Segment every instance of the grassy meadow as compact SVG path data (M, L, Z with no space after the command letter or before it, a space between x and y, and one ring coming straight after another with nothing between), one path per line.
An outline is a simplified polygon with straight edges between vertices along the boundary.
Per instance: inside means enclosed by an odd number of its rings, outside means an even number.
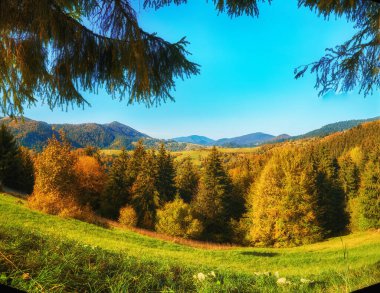
M95 292L144 292L148 291L175 292L335 292L346 292L373 284L380 281L380 231L372 231L353 234L339 238L333 238L323 242L294 248L268 248L210 247L205 250L145 236L122 228L103 228L76 220L57 217L30 210L24 200L5 194L0 194L0 283L32 292L48 291L53 292L84 291Z

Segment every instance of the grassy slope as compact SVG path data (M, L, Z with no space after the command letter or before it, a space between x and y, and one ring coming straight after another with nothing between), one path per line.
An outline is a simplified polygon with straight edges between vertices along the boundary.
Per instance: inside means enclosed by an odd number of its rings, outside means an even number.
M26 206L25 202L8 195L0 194L0 252L9 257L7 261L0 257L0 282L7 282L17 287L30 290L42 287L68 291L72 289L91 290L91 285L103 278L106 287L115 290L138 291L172 289L179 291L209 291L228 290L248 291L263 290L267 291L280 290L324 291L328 289L332 291L358 288L380 281L379 265L380 259L380 233L375 231L350 235L342 238L336 238L320 243L295 248L279 249L237 248L226 250L205 250L179 245L118 229L105 229L79 221L52 216L29 210ZM278 287L275 277L256 277L254 272L277 272L281 275L293 281L293 285ZM217 271L217 279L209 278L210 282L195 282L191 276L198 272L208 272L212 270ZM72 273L83 263L87 264L87 259L95 259L92 270L83 272L83 268L76 274ZM301 277L312 279L318 281L313 285L303 285L299 283ZM21 272L30 272L34 279L30 281L23 281L20 277ZM142 279L137 283L133 283L135 276L144 276L148 272L150 276ZM55 275L51 264L57 262L61 265ZM82 280L75 281L80 271ZM18 265L17 270L11 263ZM7 272L1 275L1 271Z

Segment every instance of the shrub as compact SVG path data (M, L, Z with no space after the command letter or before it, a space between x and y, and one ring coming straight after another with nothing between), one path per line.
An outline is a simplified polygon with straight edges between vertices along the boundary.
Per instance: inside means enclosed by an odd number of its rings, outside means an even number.
M203 230L202 225L200 221L194 218L191 212L190 205L185 203L182 199L177 198L172 202L167 203L163 208L157 211L157 218L156 231L167 234L172 236L176 236L186 238L198 238L201 234Z
M135 211L131 206L128 205L120 209L119 222L120 223L126 226L131 227L135 227L137 224L137 219L138 221L137 215Z

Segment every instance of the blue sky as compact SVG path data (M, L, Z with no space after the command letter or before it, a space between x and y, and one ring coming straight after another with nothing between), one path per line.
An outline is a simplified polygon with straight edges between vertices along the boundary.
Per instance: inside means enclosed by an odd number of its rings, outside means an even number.
M262 4L259 18L243 17L231 18L223 14L218 15L211 2L195 0L188 4L177 7L172 6L158 10L139 10L140 25L148 32L157 32L159 36L174 42L185 36L190 43L188 50L193 54L188 58L201 65L201 74L184 81L178 81L174 95L177 100L154 108L147 108L142 105L127 106L127 102L113 100L103 92L96 94L84 94L92 106L84 109L78 108L70 109L66 112L59 109L52 111L40 104L24 112L26 117L53 123L81 123L88 122L105 123L117 121L128 125L153 137L162 138L169 138L194 134L204 135L213 138L231 137L259 131L276 135L284 133L298 135L317 128L328 123L344 120L374 117L380 115L380 100L379 93L364 98L356 92L318 97L318 92L314 87L314 76L309 74L299 80L294 80L293 71L295 67L315 61L324 54L324 49L341 43L349 38L353 32L352 24L348 23L343 19L327 21L305 8L297 8L297 1L275 1L272 5Z

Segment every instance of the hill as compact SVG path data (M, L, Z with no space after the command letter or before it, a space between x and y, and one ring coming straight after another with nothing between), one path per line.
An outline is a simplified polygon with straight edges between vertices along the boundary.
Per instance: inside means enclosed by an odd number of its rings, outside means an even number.
M333 133L342 131L350 129L355 127L363 123L368 122L375 121L380 119L380 116L376 117L367 119L353 120L342 121L334 123L328 124L320 128L306 133L302 135L296 136L291 137L291 139L299 139L306 138L319 137L323 137Z
M195 135L191 135L191 136L182 137L178 137L171 139L178 142L192 143L194 144L205 145L211 145L216 141L214 140L204 136Z
M380 233L375 231L359 233L332 239L323 242L300 247L283 249L275 248L257 248L221 247L209 245L209 249L199 249L141 235L129 230L117 228L107 229L75 220L48 215L28 209L25 201L5 194L0 194L0 272L0 284L7 284L26 291L52 291L77 292L92 291L133 292L160 291L173 292L288 292L328 292L349 291L375 283L380 280Z
M89 123L79 124L51 124L26 118L22 122L21 118L16 121L9 118L1 118L0 124L4 123L8 126L20 144L26 147L39 150L46 144L48 139L54 135L58 135L58 130L63 130L71 144L76 148L82 148L88 146L92 146L104 149L132 149L134 143L140 139L144 139L144 143L149 147L156 147L159 143L163 142L167 148L174 151L179 150L187 150L196 148L197 146L191 144L155 139L128 126L118 122L114 122L106 124Z

